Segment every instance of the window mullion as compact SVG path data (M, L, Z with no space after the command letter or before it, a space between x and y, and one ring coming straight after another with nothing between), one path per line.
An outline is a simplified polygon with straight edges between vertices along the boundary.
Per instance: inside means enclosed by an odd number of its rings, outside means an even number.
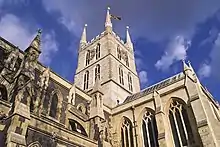
M153 134L154 143L156 146L156 138L154 137L156 137L155 133L154 126L152 119L148 119L151 121L151 125Z
M125 147L127 147L127 145L126 140L127 142L126 135L126 128L127 127L123 126L123 130L124 138L124 143Z
M150 138L150 136L148 128L148 120L145 120L145 124L147 135L147 139L149 147L151 147Z
M186 135L187 142L189 143L188 133L187 132L184 120L182 115L182 111L180 111L180 115L183 126L185 135Z
M132 126L128 125L127 127L128 133L128 147L131 147L131 137L130 134L131 136L130 131L130 127Z
M182 142L179 130L178 124L176 119L175 112L172 111L172 114L174 118L174 120L175 126L178 128L176 128L179 140L180 144L181 147L183 146L182 143Z

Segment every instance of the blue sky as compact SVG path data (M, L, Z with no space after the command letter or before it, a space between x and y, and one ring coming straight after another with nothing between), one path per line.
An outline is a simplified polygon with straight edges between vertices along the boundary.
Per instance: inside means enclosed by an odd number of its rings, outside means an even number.
M39 59L43 64L50 67L59 74L70 81L73 81L75 71L77 62L77 51L80 37L84 24L88 24L87 30L88 40L90 40L104 30L104 24L107 6L111 5L111 13L122 17L122 21L113 21L114 31L124 39L126 25L130 25L130 32L134 45L137 68L141 81L141 86L143 88L182 71L181 59L190 60L194 69L201 81L216 98L219 100L220 74L220 0L186 0L182 1L172 0L163 1L153 0L91 0L30 0L0 0L0 36L8 40L19 47L23 50L27 47L39 28L43 28L42 43L42 54Z

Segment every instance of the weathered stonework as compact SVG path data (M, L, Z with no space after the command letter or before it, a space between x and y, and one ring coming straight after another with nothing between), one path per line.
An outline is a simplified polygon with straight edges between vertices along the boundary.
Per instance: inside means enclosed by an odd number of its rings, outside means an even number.
M75 75L74 83L70 83L37 61L41 52L41 32L40 30L29 46L24 52L6 40L0 37L0 129L0 146L13 147L96 147L143 147L149 145L163 147L188 146L195 147L218 147L220 144L220 111L219 104L214 99L207 89L203 87L196 75L190 63L186 64L183 60L183 71L171 77L146 88L140 91L139 78L137 74L132 41L127 27L125 44L112 30L111 16L108 8L106 18L105 31L93 39L89 43L86 39L86 24L83 31L78 52L78 64ZM89 50L90 53L89 58L89 62L86 66L86 56ZM85 80L85 72L89 70L89 79ZM123 74L119 76L119 68L123 68ZM88 89L83 89L86 81L88 81ZM96 68L99 63L100 67L100 73ZM129 74L133 80L129 81ZM123 82L120 80L123 76Z

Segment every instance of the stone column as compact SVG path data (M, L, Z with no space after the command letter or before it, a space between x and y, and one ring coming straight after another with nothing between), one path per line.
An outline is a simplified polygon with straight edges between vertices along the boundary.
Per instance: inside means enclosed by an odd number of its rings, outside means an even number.
M10 119L9 127L8 128L7 132L6 147L17 147L19 144L19 147L25 147L26 145L26 141L25 136L27 132L27 130L30 120L30 111L28 106L20 102L16 108Z
M206 112L205 109L204 103L207 99L204 95L201 90L201 85L197 82L199 81L192 81L192 80L188 78L184 79L186 80L185 84L187 93L188 93L189 98L193 112L194 115L196 120L195 119L197 126L197 130L193 130L195 131L193 132L197 131L196 133L200 134L196 136L193 137L197 137L195 141L198 144L202 143L204 147L208 146L212 147L216 147L218 146L216 140L215 136L214 136L212 128L210 125L208 117ZM193 129L193 127L191 128Z
M166 130L164 129L166 128L165 123L165 115L162 110L162 107L160 95L157 91L154 91L153 96L155 100L156 109L155 112L155 116L157 125L158 133L158 142L160 147L166 147L168 146L166 141L165 134Z

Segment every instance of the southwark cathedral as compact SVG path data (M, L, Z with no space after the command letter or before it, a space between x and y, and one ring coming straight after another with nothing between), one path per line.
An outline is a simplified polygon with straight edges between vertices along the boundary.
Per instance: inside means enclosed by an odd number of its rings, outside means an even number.
M134 54L134 47L129 32L129 28L126 29L126 40L124 41L113 32L111 18L117 19L111 15L108 8L105 23L105 30L90 41L87 40L86 25L83 29L78 51L78 63L74 78L74 83L69 82L50 69L41 64L38 60L41 53L41 31L39 30L27 49L23 51L0 36L0 147L220 147L220 107L213 97L208 91L200 82L190 62L182 62L182 71L153 85L140 90L140 83L136 68Z

